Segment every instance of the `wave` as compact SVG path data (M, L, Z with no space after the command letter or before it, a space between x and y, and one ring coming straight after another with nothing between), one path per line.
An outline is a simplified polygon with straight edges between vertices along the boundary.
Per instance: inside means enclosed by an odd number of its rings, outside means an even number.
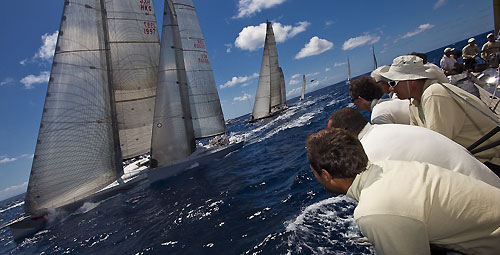
M23 201L19 203L18 203L6 208L7 209L0 210L0 213L2 213L10 210L17 207L24 205L25 202Z

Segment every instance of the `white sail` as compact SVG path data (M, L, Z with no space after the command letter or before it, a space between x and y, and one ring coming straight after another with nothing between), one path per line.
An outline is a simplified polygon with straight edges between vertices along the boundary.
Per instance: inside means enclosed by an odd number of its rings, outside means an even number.
M372 50L373 60L374 66L373 70L377 69L378 67L378 65L374 50L374 46L372 46Z
M281 94L281 105L287 104L286 103L286 95L285 80L283 72L281 67L279 67L280 76Z
M304 100L305 96L306 81L306 77L304 74L303 77L302 91L301 95L300 100Z
M149 152L151 144L152 123L157 83L160 44L152 0L106 0L106 6L110 40L112 76L115 89L115 95L120 142L123 158L129 158Z
M267 117L271 115L271 108L274 107L279 106L285 103L286 99L283 93L286 93L284 81L284 76L282 83L281 80L282 70L280 73L276 43L271 22L267 22L266 35L262 60L259 79L252 115L253 120Z
M48 208L56 208L86 197L109 184L122 174L120 151L117 139L113 97L109 66L109 46L107 42L107 33L106 14L104 10L104 0L81 0L79 1L66 1L63 12L44 108L26 196L25 210L31 214L43 212Z
M347 82L345 83L350 84L351 82L351 72L349 58L347 58L348 73Z
M166 0L165 5L162 29L162 34L157 93L153 123L151 155L153 167L170 165L185 158L195 151L195 140L190 108L187 76L185 68L183 50L177 20L178 16L174 7L174 3L170 0Z
M209 60L205 42L198 19L194 5L192 0L176 0L172 3L176 11L184 58L184 63L186 70L188 82L190 108L194 131L196 138L203 138L217 135L227 132L226 128L219 97L211 65Z

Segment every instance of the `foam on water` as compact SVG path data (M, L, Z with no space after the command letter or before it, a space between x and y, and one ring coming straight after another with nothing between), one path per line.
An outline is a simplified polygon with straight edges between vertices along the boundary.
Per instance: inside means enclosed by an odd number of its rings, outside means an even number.
M24 205L25 202L23 201L18 203L17 203L9 207L8 207L5 209L0 210L0 213L2 213L10 210L17 207Z

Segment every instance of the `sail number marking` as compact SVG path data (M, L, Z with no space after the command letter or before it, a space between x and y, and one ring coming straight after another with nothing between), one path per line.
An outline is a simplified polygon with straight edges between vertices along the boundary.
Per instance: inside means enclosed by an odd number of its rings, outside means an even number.
M194 48L201 49L206 49L206 47L204 41L205 40L198 39L196 40L195 40L194 44Z
M145 11L150 12L152 11L151 0L140 0L141 11Z
M143 22L144 24L144 34L151 35L155 34L156 30L156 26L155 22L151 22L145 21Z
M199 62L202 63L207 63L207 64L209 63L208 56L207 54L201 54L201 55L198 59Z

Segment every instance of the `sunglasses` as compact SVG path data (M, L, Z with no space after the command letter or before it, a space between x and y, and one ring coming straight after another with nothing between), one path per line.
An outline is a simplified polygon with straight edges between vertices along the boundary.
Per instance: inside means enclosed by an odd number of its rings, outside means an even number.
M393 88L397 86L397 84L401 81L389 81L388 83L392 88L393 86Z

